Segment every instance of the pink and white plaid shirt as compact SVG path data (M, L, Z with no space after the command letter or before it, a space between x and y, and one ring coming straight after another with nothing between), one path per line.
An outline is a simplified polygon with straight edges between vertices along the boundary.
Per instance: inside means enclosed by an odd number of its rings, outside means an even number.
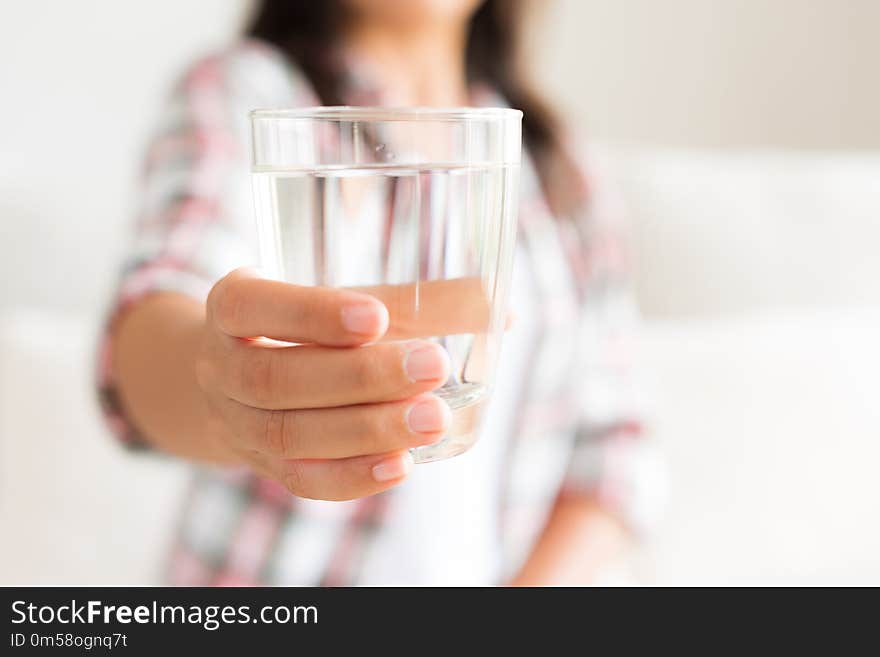
M322 502L295 498L280 486L243 470L196 469L169 564L169 582L181 585L423 583L482 584L500 582L517 571L539 535L555 500L562 494L592 496L636 531L645 526L651 507L651 459L635 408L630 338L635 312L627 287L627 259L621 237L620 210L585 164L583 174L590 198L580 217L557 219L549 211L528 156L521 172L521 209L511 308L519 317L502 351L499 378L505 379L489 407L484 438L469 453L446 462L419 467L406 484L377 496L349 502ZM204 299L213 283L233 268L255 262L257 250L250 189L248 111L258 107L294 107L320 104L306 80L276 51L259 42L245 41L198 62L181 80L147 153L141 208L136 233L107 328L98 371L102 404L109 424L126 445L144 445L120 404L113 381L109 344L116 316L147 294L165 289ZM351 80L349 104L377 104L363 79ZM499 98L474 90L477 104L498 103ZM468 540L443 543L443 533ZM467 515L470 506L482 507L482 515Z

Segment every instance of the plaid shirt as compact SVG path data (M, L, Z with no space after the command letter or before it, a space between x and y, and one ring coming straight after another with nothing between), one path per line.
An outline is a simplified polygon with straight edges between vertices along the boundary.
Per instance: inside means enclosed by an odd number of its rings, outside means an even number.
M527 153L521 171L521 205L514 285L531 290L530 333L500 358L515 358L513 403L496 410L505 429L492 505L491 532L498 547L496 568L481 583L502 581L517 571L533 546L557 497L566 494L592 496L636 531L645 525L651 510L651 461L635 409L636 394L632 384L630 331L636 314L626 285L626 256L621 239L620 207L604 194L587 162L582 170L589 200L579 218L553 218ZM110 426L126 445L144 445L119 404L112 377L109 338L118 314L148 293L167 289L204 299L213 283L234 267L255 262L257 250L249 180L247 112L256 107L294 107L320 104L307 82L277 51L255 41L243 41L228 50L201 60L181 80L147 153L141 209L135 238L108 323L98 369L102 406ZM242 470L196 469L169 563L169 582L182 585L237 584L355 584L365 582L364 565L383 541L394 540L394 516L407 493L406 485L369 498L347 502L322 502L295 498L279 485ZM349 104L377 104L368 84L351 77ZM497 104L501 99L474 91L478 104ZM431 505L443 504L442 493L432 499ZM514 289L511 309L517 313L517 295ZM464 464L468 454L453 460Z

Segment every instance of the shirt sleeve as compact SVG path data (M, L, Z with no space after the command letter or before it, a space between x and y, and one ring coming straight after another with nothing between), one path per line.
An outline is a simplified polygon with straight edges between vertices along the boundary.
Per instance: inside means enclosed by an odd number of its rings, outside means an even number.
M145 445L135 426L127 418L114 381L111 342L117 321L129 307L153 292L174 291L203 301L215 282L234 268L257 263L257 249L249 169L249 110L259 107L313 103L310 93L300 78L269 52L250 43L230 51L210 56L196 63L176 85L146 152L135 228L98 350L97 381L100 404L108 426L124 444L135 447Z
M584 158L581 168L588 201L583 212L571 226L575 271L580 297L578 352L574 381L579 411L579 422L562 490L563 495L591 496L638 535L649 529L658 516L663 496L663 469L645 426L643 404L636 360L638 313L631 286L631 264L622 201L601 176L595 157Z

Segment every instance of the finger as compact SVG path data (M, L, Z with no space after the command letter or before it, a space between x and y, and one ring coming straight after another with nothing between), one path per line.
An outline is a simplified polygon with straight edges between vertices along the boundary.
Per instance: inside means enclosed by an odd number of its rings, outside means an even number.
M277 459L261 454L255 454L250 458L258 470L281 482L291 493L300 497L324 500L340 501L366 497L386 490L402 482L412 470L414 460L408 451L398 451L390 453L341 459L310 460L306 459Z
M422 281L415 283L350 288L356 291L368 294L382 302L389 312L390 324L382 339L395 340L446 335L486 332L490 328L491 310L489 298L479 276L453 279Z
M387 330L389 318L387 309L375 298L350 289L300 286L259 277L253 270L239 269L227 275L214 286L207 300L208 316L220 330L228 335L241 338L262 337L297 343L312 342L332 346L352 346L376 340Z
M441 439L452 423L452 414L448 404L435 396L426 394L405 401L322 409L290 410L276 410L270 411L249 407L230 400L220 411L249 448L279 458L333 459L381 453L433 444Z
M399 400L432 390L442 385L448 378L450 370L449 356L443 348L433 342L415 341L379 343L350 349L340 349L313 345L267 348L255 342L230 341L225 357L212 359L210 366L220 368L219 385L227 396L245 405L263 409L291 409L320 408Z

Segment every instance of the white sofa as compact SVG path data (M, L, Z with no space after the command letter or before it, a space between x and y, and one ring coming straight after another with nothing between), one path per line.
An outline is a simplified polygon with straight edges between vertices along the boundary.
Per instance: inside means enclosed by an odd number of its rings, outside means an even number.
M667 516L648 552L646 574L661 583L804 584L880 582L880 476L880 402L877 383L880 370L880 159L877 155L657 152L620 158L619 174L633 217L640 303L646 318L643 353L657 437L667 458L670 489Z
M668 465L669 495L665 520L636 560L637 581L677 584L771 584L880 583L880 510L880 405L876 400L880 357L880 259L874 255L880 240L880 157L845 156L678 153L618 156L618 174L634 218L634 241L640 261L638 289L646 321L641 351L655 435ZM0 583L155 583L184 481L184 469L168 461L128 457L103 434L88 385L95 320L45 309L19 309L0 318Z

